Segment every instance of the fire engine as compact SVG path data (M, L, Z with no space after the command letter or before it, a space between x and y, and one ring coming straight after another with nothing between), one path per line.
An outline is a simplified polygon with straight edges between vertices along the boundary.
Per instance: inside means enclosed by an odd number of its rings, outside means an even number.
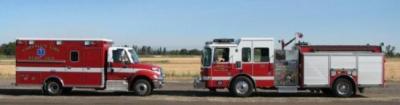
M282 48L275 50L274 39L265 37L253 38L241 38L237 40L227 38L215 39L206 43L203 50L201 71L199 77L194 79L194 88L206 88L214 92L218 89L228 88L229 92L236 96L249 96L258 89L268 89L275 90L279 93L295 93L301 90L309 90L317 92L321 92L341 97L347 97L354 96L357 91L363 92L364 88L371 87L380 87L384 86L384 54L382 53L381 46L369 45L310 45L300 40L303 35L299 32L296 37L292 38L289 42L279 41ZM291 48L284 48L293 42L298 42Z
M41 86L43 93L50 95L58 95L72 91L73 88L89 88L98 90L115 91L132 91L137 95L143 96L151 94L154 89L162 87L164 78L162 68L154 65L140 63L138 56L132 48L124 47L112 47L112 41L107 39L73 39L51 38L17 38L16 42L16 85L21 86L31 85L32 86Z

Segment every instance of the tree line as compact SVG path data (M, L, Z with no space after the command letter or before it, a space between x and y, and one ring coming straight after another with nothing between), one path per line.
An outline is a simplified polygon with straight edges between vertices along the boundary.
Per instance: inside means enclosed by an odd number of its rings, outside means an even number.
M130 46L140 55L201 55L202 51L198 49L185 49L185 48L173 50L167 50L167 48L165 47L153 47L144 45L142 46L134 45ZM124 47L129 47L126 45L124 45Z
M132 45L131 47L139 54L142 55L201 55L201 50L197 49L185 49L185 48L173 50L167 50L167 47L159 47L143 46ZM5 43L0 45L0 55L10 56L14 56L15 54L16 45L15 41L13 42ZM128 47L130 46L125 45L123 46Z

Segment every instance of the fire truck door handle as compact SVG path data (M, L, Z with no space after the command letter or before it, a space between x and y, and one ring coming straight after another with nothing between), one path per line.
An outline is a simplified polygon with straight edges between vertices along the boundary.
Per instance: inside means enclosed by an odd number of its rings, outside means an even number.
M71 68L71 66L66 66L66 67L69 71Z

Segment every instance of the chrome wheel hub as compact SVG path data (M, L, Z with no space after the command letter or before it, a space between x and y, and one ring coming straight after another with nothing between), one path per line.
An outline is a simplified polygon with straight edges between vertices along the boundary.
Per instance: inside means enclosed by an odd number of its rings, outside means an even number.
M137 92L140 93L146 93L147 89L148 91L148 86L146 84L142 83L138 84L137 83L136 87L135 87Z
M236 93L240 94L244 94L249 91L249 87L248 83L247 83L244 81L239 81L236 85L235 87Z
M343 83L339 83L336 88L337 88L338 93L342 95L347 94L351 91L350 86L349 84Z
M60 85L59 87L58 83L54 82L50 82L47 87L48 92L53 93L57 93L60 89Z

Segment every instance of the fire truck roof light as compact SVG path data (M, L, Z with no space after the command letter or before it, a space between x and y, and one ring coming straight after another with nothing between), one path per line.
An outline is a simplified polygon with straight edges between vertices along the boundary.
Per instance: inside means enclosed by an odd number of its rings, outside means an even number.
M222 38L218 39L214 39L213 42L222 43L229 43L234 42L234 39L230 38Z

